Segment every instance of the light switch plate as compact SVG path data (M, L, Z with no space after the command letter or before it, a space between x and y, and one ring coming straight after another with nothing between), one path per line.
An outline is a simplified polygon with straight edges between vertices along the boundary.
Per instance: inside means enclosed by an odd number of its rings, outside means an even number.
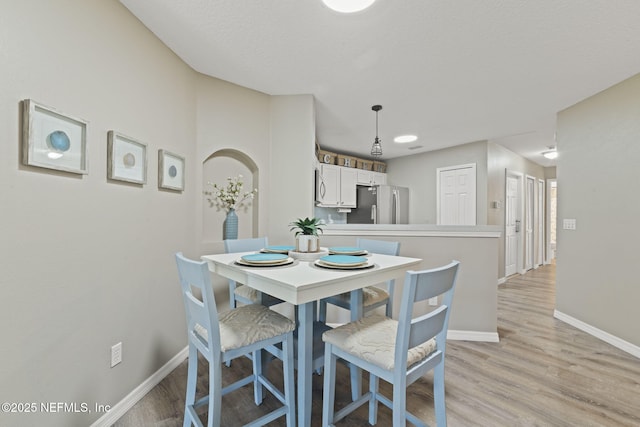
M563 219L563 229L568 230L576 230L576 219Z

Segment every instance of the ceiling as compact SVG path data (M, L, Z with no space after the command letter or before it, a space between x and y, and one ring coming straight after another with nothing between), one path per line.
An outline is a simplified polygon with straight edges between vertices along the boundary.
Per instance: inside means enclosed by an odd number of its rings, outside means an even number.
M556 112L640 72L640 0L535 0L377 0L370 9L349 16L328 10L320 0L120 0L141 22L196 71L272 95L313 94L316 102L316 135L321 148L368 157L375 134L375 114L370 107L376 103L384 106L379 115L379 133L383 148L382 160L482 140L493 141L543 166L555 165L540 154L554 143ZM400 145L393 142L393 136L413 133L419 138L415 143Z

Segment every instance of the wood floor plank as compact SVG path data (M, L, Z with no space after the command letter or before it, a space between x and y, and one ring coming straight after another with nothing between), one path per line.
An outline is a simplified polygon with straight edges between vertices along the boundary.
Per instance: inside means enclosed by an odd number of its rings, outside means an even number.
M448 341L446 361L446 400L448 425L455 427L533 426L574 427L640 427L640 360L553 317L555 302L555 265L548 265L510 279L498 288L498 323L499 343ZM186 361L166 378L117 422L115 427L159 426L168 427L182 425L186 371ZM279 403L269 396L259 408L253 404L251 387L247 387L223 398L223 424L227 427L239 426L273 409ZM407 408L430 425L435 425L432 395L432 375L428 374L409 387L407 394ZM338 363L336 402L339 407L348 403L350 398L348 369ZM313 427L321 425L322 376L313 375ZM230 368L223 368L223 379L229 382L250 371L251 366L248 360L236 360ZM336 426L368 426L366 408L361 408ZM276 383L281 383L281 362L275 361L269 367L268 376ZM391 426L391 411L381 405L378 426ZM199 388L207 389L206 364L202 364ZM381 381L380 388L390 397L392 390L390 385ZM284 420L280 419L270 425L285 426Z

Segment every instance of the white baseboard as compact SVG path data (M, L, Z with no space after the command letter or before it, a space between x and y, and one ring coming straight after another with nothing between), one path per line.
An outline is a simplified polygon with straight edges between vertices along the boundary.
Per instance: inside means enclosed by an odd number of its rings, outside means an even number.
M501 277L500 279L499 277L497 284L500 285L506 283L507 279L506 277Z
M471 331L451 330L447 330L447 339L450 340L473 341L486 342L499 342L499 336L497 332L483 332Z
M612 345L617 348L630 354L640 359L640 347L626 341L588 324L573 317L554 309L554 318L560 320Z
M150 391L185 360L188 356L188 345L158 370L154 373L119 402L112 407L101 417L92 424L91 427L110 427Z

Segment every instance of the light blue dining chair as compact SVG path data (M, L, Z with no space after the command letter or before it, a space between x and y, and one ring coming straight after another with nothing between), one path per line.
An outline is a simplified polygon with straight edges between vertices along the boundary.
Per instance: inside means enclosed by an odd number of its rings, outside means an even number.
M284 415L287 427L295 427L294 351L293 332L296 326L293 321L260 304L252 304L239 307L224 313L218 313L214 298L210 274L206 262L197 262L186 258L179 252L175 254L186 314L189 355L184 419L183 427L203 425L195 409L208 403L208 427L217 427L221 426L222 396L253 382L255 404L260 405L263 399L263 387L268 390L284 405L246 425L262 426ZM223 388L221 379L223 363L252 353L253 367L253 374ZM261 353L263 349L283 360L284 394L262 374ZM209 394L196 401L197 369L199 352L208 361L209 373Z
M260 292L244 284L237 284L234 280L229 280L230 308L236 308L238 302L245 304L252 304L259 303L266 306L270 306L279 304L283 302L282 300ZM260 237L258 238L234 239L224 240L225 253L259 251L268 246L268 237Z
M374 314L323 333L325 352L323 402L323 426L331 426L365 403L369 403L369 424L376 425L378 401L393 410L393 427L405 426L407 420L417 426L427 425L406 410L406 388L430 370L434 370L433 389L436 422L438 427L446 426L444 367L447 328L459 264L457 260L443 267L420 271L410 271L406 273L399 317L397 321L382 315ZM336 413L334 407L337 357L370 372L369 392ZM412 318L414 303L440 296L440 305L429 313ZM378 389L379 378L393 384L393 400L382 395Z
M394 287L395 280L388 280L385 285L386 289L376 286L371 286L363 288L363 312L366 313L380 306L386 306L386 315L392 318ZM358 238L356 241L356 246L371 253L387 255L398 255L400 248L399 242ZM344 293L338 295L322 299L319 305L319 321L326 322L327 304L332 304L338 306L347 310L351 310L350 293ZM351 320L357 320L352 315Z

